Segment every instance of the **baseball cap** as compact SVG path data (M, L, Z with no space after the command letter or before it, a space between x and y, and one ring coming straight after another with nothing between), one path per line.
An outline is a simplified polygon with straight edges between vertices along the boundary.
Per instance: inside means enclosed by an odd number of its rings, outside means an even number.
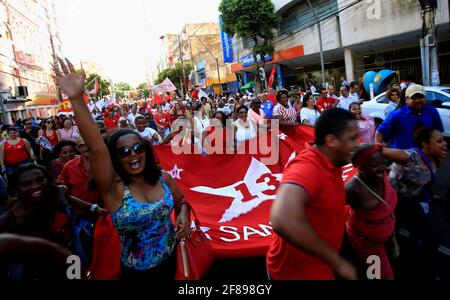
M426 95L424 87L422 85L414 84L415 85L410 85L406 90L405 96L408 98L409 98L417 94L423 95L425 97Z
M128 120L123 117L120 117L119 120L119 122L127 121Z

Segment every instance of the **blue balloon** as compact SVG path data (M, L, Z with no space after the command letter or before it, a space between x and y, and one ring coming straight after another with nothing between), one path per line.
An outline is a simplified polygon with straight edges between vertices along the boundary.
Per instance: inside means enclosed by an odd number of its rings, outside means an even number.
M367 71L363 76L363 85L365 90L367 94L370 94L370 84L374 82L373 81L377 73L373 71Z
M391 80L392 80L396 73L394 71L387 69L385 69L378 72L378 73L373 80L374 88L375 95L376 95L380 94L386 90L387 86Z

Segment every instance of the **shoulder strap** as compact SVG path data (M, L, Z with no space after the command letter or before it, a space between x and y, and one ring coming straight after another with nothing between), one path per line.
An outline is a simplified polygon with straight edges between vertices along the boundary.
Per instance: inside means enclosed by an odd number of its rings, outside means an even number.
M354 178L368 191L382 203L387 207L389 208L390 213L391 217L395 220L395 215L390 205L380 196L368 186L366 185L358 175L355 175Z

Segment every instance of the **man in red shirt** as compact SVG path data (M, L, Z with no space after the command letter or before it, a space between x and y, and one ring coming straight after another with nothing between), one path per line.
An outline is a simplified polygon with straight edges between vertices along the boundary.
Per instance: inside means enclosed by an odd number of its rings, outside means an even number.
M71 195L93 204L101 204L101 197L99 192L92 184L93 177L89 160L89 151L81 135L77 140L77 150L82 154L67 163L66 163L57 180L62 184L68 187L69 193Z
M118 119L119 119L115 114L113 110L112 110L108 112L108 116L106 116L104 121L108 131L110 131L114 129L118 126Z
M337 99L328 97L328 93L326 89L322 88L320 89L319 90L320 96L316 104L318 107L320 112L322 112L330 108L336 107L337 103Z
M275 233L266 258L269 276L275 280L333 280L335 274L345 279L357 279L356 268L338 254L344 237L346 195L342 175L341 167L350 163L352 154L356 149L359 136L357 123L353 115L344 110L335 108L325 111L316 123L315 132L315 145L310 145L291 162L284 172L277 198L272 207L271 214L271 222Z

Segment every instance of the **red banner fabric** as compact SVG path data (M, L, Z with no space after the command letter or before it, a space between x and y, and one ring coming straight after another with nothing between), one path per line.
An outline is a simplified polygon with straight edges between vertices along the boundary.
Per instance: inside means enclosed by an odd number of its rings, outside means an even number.
M202 229L211 240L214 249L218 257L236 257L265 256L271 239L272 231L269 221L270 208L281 180L283 170L288 162L301 152L305 143L313 141L314 135L313 128L305 126L299 126L286 134L282 133L267 136L266 140L271 152L264 151L260 149L252 154L214 154L210 155L188 154L176 155L168 145L154 147L160 163L165 170L169 171L186 198L190 202L197 214L202 225ZM276 147L270 147L274 138L279 142L279 160L274 164L265 163ZM345 172L345 179L351 178L353 172L350 167ZM252 142L246 142L248 148Z

